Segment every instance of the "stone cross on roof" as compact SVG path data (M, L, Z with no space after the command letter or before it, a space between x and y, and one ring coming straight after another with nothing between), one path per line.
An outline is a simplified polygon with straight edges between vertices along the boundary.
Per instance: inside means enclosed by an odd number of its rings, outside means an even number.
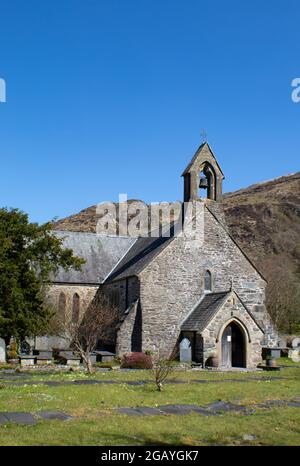
M207 138L207 131L206 133L205 129L201 129L200 135L202 140L202 142L206 142Z

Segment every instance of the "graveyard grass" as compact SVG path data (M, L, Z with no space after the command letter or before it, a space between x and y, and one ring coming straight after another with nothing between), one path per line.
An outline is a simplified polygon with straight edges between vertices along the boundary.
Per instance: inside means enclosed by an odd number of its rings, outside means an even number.
M187 383L177 383L167 384L162 392L157 391L153 383L138 386L126 385L126 381L151 379L151 371L138 371L122 372L116 371L98 372L91 377L98 379L119 381L117 384L47 386L33 383L47 380L58 381L68 381L91 378L83 373L76 372L54 373L36 372L16 378L17 386L13 380L0 380L0 411L15 411L35 413L40 410L59 410L70 414L74 417L69 421L49 420L39 420L35 426L23 426L10 423L0 426L0 445L184 445L188 446L199 445L300 445L300 408L281 406L266 409L257 407L252 415L228 412L218 416L207 417L192 413L184 415L166 415L135 417L117 413L113 410L118 407L155 406L170 404L195 404L202 406L220 400L249 406L268 400L289 400L300 396L300 369L295 367L289 362L289 367L283 369L279 372L229 372L223 373L198 371L174 372L170 377L178 381L183 380ZM228 379L246 379L248 382L226 381ZM196 383L195 380L206 379L209 383ZM264 380L253 380L259 376Z

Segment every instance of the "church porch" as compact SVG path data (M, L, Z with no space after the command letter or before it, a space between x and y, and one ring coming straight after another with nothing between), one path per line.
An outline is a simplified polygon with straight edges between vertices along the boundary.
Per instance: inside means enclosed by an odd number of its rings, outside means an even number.
M202 364L203 366L212 365L216 367L227 369L234 368L255 368L262 360L262 346L264 331L256 321L250 312L241 301L234 291L229 291L220 293L211 293L203 297L182 325L181 330L180 347L182 356L187 360L190 351L191 361ZM190 341L190 350L188 343ZM185 354L183 351L185 347Z

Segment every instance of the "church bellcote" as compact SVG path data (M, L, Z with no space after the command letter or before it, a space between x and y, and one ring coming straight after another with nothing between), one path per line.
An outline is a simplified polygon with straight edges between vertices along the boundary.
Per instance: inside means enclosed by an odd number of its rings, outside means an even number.
M184 201L187 202L191 200L202 199L208 199L216 201L220 201L222 196L222 184L224 177L224 175L208 143L204 142L200 146L192 159L186 168L182 175L184 178Z

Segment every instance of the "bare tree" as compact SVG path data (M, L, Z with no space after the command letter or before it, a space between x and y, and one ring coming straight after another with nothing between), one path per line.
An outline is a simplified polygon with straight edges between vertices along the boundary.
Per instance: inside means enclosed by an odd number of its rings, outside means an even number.
M264 262L264 268L265 272L268 279L267 296L266 304L274 324L278 330L289 333L293 333L295 326L300 323L300 284L295 278L293 271L288 266L288 264L284 257L277 257Z
M159 349L158 353L153 358L153 367L152 372L156 387L157 387L158 391L162 391L163 385L169 376L170 376L174 369L174 362L177 357L177 353L178 353L175 347L170 356L166 358L160 356L161 352Z
M74 313L68 311L65 316L57 316L55 324L57 333L62 337L66 339L70 342L70 347L74 348L79 354L83 361L89 373L93 373L93 366L91 360L91 354L97 347L98 340L106 341L113 335L113 331L118 319L118 309L112 302L110 298L106 296L102 293L98 293L97 296L87 309L83 316L79 316L79 319L74 319Z

